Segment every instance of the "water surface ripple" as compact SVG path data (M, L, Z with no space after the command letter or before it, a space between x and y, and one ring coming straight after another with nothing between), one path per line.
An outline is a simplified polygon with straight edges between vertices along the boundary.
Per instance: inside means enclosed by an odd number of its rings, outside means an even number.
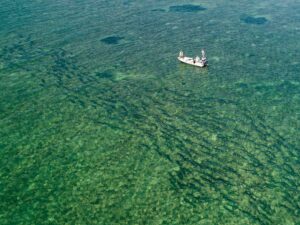
M300 6L297 1L242 1L237 3L223 0L182 2L178 1L164 2L155 0L140 2L132 0L122 1L53 1L31 2L21 0L14 2L5 0L0 3L0 18L2 22L0 37L0 212L0 224L221 224L299 224L300 204L300 144L299 140L300 80L298 74L300 67L299 16ZM209 68L199 69L180 64L175 59L180 48L193 57L197 54L205 46L209 60Z

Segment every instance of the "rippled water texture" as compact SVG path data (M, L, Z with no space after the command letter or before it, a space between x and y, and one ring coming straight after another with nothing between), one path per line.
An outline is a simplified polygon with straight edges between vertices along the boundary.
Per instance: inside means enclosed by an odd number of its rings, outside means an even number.
M127 0L105 1L101 0L51 1L2 0L0 4L0 165L0 224L168 224L172 225L217 224L300 224L300 94L300 40L300 3L294 0L212 1L143 1ZM199 55L202 48L206 48L210 67L202 69L181 64L175 59L180 49L190 56Z

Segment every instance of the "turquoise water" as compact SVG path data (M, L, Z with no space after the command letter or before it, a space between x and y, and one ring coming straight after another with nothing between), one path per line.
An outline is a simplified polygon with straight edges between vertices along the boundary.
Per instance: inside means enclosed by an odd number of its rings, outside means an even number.
M142 1L128 0L18 1L2 0L0 4L0 168L0 224L188 224L300 224L300 77L300 3L294 0L234 1L225 0L207 1ZM202 69L180 64L176 58L180 49L192 57L200 53L201 48L206 48L210 67Z

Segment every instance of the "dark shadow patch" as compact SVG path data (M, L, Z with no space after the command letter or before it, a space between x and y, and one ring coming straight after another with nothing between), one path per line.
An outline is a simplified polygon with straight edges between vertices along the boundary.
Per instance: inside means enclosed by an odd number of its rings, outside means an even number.
M101 39L101 43L102 42L106 44L111 44L109 45L114 44L118 44L123 38L124 40L124 37L116 36L110 36L108 37L107 37L103 39Z
M203 7L202 6L189 4L188 4L184 4L186 5L182 5L170 6L169 9L170 12L194 12L203 11L207 9Z
M248 88L248 84L244 83L238 83L236 86L239 88L243 89L247 89Z
M133 2L132 0L125 0L124 2L123 0L123 5L126 6L131 6Z
M247 24L263 25L264 24L268 21L265 17L258 17L246 16L242 16L241 15L240 20Z
M97 77L105 79L111 79L115 76L114 75L111 71L104 71L102 72L97 72L96 75Z
M154 9L150 11L154 12L165 12L167 10L163 9Z

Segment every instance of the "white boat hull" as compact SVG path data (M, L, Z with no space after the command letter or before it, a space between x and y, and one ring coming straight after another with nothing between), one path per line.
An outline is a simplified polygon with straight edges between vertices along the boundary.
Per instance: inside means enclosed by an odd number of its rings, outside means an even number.
M186 56L182 57L178 57L178 60L182 62L183 63L191 65L198 67L205 67L206 65L207 64L202 61L196 62L195 62L193 58L189 57L185 57Z

